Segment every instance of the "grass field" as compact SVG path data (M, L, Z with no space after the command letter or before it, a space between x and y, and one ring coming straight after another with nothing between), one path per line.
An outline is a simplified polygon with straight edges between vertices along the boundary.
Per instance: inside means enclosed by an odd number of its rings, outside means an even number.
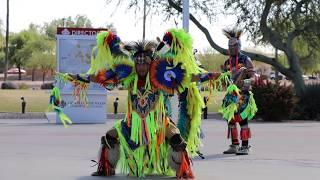
M27 103L26 108L26 112L45 112L48 106L50 91L48 90L0 90L0 112L21 112L21 101L20 99L23 95ZM107 112L113 112L113 102L117 96L119 98L119 102L118 111L120 113L125 112L125 103L127 95L127 91L123 90L115 90L111 92L106 100L107 102ZM208 104L208 112L217 112L222 100L224 93L218 93L212 98ZM202 95L207 96L209 92L203 92Z

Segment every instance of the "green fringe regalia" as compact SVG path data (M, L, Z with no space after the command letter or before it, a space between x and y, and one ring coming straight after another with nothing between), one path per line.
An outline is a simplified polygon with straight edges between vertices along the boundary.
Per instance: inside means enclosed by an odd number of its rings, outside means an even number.
M222 106L219 110L219 111L222 115L222 116L228 123L233 119L234 119L235 114L240 114L240 118L243 120L244 119L252 120L258 110L253 96L253 92L249 91L245 93L241 93L241 90L234 84L230 84L227 89L226 95L225 96L223 100Z
M187 148L188 152L192 155L196 155L196 152L201 145L201 141L199 136L200 132L201 118L202 109L205 107L203 99L197 86L196 82L191 82L192 75L198 75L206 72L204 69L200 68L196 62L193 52L192 45L192 37L182 29L170 29L164 34L163 41L170 45L170 50L163 54L158 54L161 58L173 61L174 66L182 65L181 68L185 70L185 76L184 80L176 90L179 95L179 109L179 117L177 125L183 138L187 141Z
M156 54L155 60L151 64L151 69L147 76L144 88L138 90L138 76L135 71L132 52L126 53L119 51L121 43L113 33L109 32L100 32L97 36L97 46L93 49L91 66L87 74L82 76L83 79L89 79L91 74L95 76L94 82L98 83L109 89L119 84L128 90L128 94L126 106L127 110L125 118L115 123L114 127L118 134L120 146L120 156L117 166L122 173L127 173L141 178L147 174L175 175L168 163L169 144L166 138L166 127L173 123L168 112L166 104L166 100L169 94L176 93L181 94L185 93L185 106L180 112L180 118L178 124L181 133L187 142L187 151L192 154L195 154L201 144L199 136L200 132L201 114L204 103L197 86L195 82L192 82L192 76L197 75L206 71L198 67L192 52L192 39L190 35L182 30L172 29L168 31L172 37L172 43L170 51L164 54ZM182 77L168 86L158 81L165 74L171 73L176 73L175 76ZM59 74L60 78L73 83L77 88L81 85L80 89L85 86L67 74ZM152 68L160 70L156 63L163 64L162 69L166 72L154 72ZM216 86L224 80L219 78L219 81L211 82L212 87ZM169 81L171 76L168 75ZM166 61L169 63L162 63Z

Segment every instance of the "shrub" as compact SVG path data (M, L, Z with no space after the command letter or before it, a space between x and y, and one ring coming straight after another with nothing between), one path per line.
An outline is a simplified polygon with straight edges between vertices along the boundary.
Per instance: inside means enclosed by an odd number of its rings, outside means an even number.
M45 83L41 85L41 89L53 89L54 86L53 83Z
M293 114L292 115L292 119L309 120L320 120L320 84L308 84L310 85L306 85L306 91L305 95L301 97L295 107L295 110Z
M253 91L255 100L258 108L257 117L261 118L265 121L278 121L286 119L289 119L289 117L293 110L295 102L295 100L292 86L289 86L285 84L283 85L276 83L272 83L269 81L260 81L260 82L253 85Z
M7 82L3 82L1 86L1 89L18 89L18 86L15 84L11 82L5 81Z

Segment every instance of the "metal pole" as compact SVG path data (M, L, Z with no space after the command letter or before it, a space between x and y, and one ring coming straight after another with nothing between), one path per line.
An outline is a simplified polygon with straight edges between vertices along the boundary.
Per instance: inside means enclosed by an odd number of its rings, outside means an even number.
M5 82L7 79L8 64L9 46L8 48L9 38L9 0L7 0L7 10L6 25L6 40L5 44L6 42L5 49L5 65L4 80Z
M189 32L189 0L183 0L183 29L187 32Z
M189 30L189 0L183 0L183 28L187 33ZM180 101L178 95L175 94L174 97L171 98L172 114L172 119L178 120L179 114L178 116L179 108L178 108Z
M143 15L143 36L142 39L144 43L145 41L145 30L146 16L146 0L144 0L144 4Z

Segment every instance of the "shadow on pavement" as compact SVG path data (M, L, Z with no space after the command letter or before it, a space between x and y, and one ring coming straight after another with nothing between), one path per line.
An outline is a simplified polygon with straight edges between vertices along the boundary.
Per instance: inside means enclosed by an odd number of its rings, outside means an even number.
M120 175L116 175L116 176L105 177L105 176L98 177L90 176L85 176L77 178L77 180L94 180L111 179L133 179L131 180L136 179L140 179L136 177L132 177ZM159 179L176 179L176 177L160 176L145 176L147 177L142 178L147 180L150 179L154 180Z
M202 159L198 156L194 158L193 157L193 161L203 161L217 159L223 159L233 157L236 155L232 154L212 154L208 155L204 154L205 159Z

